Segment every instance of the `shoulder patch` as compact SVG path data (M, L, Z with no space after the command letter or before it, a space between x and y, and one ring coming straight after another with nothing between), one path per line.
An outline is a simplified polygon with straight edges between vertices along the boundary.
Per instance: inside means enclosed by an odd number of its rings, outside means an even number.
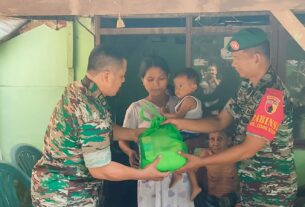
M280 125L284 118L283 103L284 97L283 99L284 94L283 91L271 88L267 88L265 93L260 102L250 122L247 127L247 132L258 136L263 137L271 141L273 140L275 136Z

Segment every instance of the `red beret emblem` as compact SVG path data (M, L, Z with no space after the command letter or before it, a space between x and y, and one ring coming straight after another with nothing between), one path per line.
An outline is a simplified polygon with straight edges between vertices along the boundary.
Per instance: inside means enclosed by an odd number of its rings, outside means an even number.
M230 46L233 51L235 51L239 50L240 47L237 41L234 40L230 42Z

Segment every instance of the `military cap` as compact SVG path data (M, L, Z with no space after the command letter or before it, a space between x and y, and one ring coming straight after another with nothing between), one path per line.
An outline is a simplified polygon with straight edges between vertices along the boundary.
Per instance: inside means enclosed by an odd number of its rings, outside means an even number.
M236 33L232 35L232 37L227 46L228 51L232 52L246 49L258 46L259 45L268 40L267 35L264 31L258 28L245 28L247 29L243 29Z

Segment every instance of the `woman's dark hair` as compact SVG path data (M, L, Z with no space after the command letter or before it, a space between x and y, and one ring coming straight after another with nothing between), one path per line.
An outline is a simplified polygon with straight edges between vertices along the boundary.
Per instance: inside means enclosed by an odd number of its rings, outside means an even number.
M181 70L175 74L174 78L182 76L186 76L187 78L187 79L191 80L198 85L199 85L200 79L200 77L196 70L192 68L185 68Z
M140 65L139 72L139 76L140 78L144 78L145 75L148 70L152 67L157 67L164 71L168 77L169 73L170 75L170 70L168 65L166 61L161 57L156 55L152 55L152 56L145 57L142 61Z

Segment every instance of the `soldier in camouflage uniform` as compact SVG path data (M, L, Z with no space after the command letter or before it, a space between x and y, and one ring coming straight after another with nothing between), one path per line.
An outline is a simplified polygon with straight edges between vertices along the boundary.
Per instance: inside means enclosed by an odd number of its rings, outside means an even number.
M241 86L235 97L229 100L225 107L217 117L199 120L182 120L174 119L166 121L174 124L180 129L203 132L210 132L222 130L228 126L233 122L235 130L235 146L221 153L205 158L201 158L187 154L183 154L188 160L188 164L180 170L182 172L190 169L213 164L224 164L237 162L240 182L241 205L248 207L292 207L296 196L297 186L295 166L292 148L293 144L292 130L293 124L292 115L293 111L288 92L283 83L271 68L269 59L270 55L269 42L266 35L262 30L255 28L249 28L240 31L233 35L228 45L228 49L232 52L233 60L232 65L244 80L242 81Z
M114 180L139 179L162 179L168 173L160 173L155 168L158 160L144 170L140 170L128 167L111 161L110 145L112 138L123 139L136 140L138 135L141 130L123 128L112 123L109 107L105 98L107 96L114 96L124 82L127 62L121 55L111 48L100 46L93 50L90 54L87 73L84 79L73 83L67 86L51 117L44 139L44 148L43 155L34 168L32 174L32 199L34 206L54 206L58 207L65 206L96 206L98 197L97 193L97 189L101 183L101 179Z

